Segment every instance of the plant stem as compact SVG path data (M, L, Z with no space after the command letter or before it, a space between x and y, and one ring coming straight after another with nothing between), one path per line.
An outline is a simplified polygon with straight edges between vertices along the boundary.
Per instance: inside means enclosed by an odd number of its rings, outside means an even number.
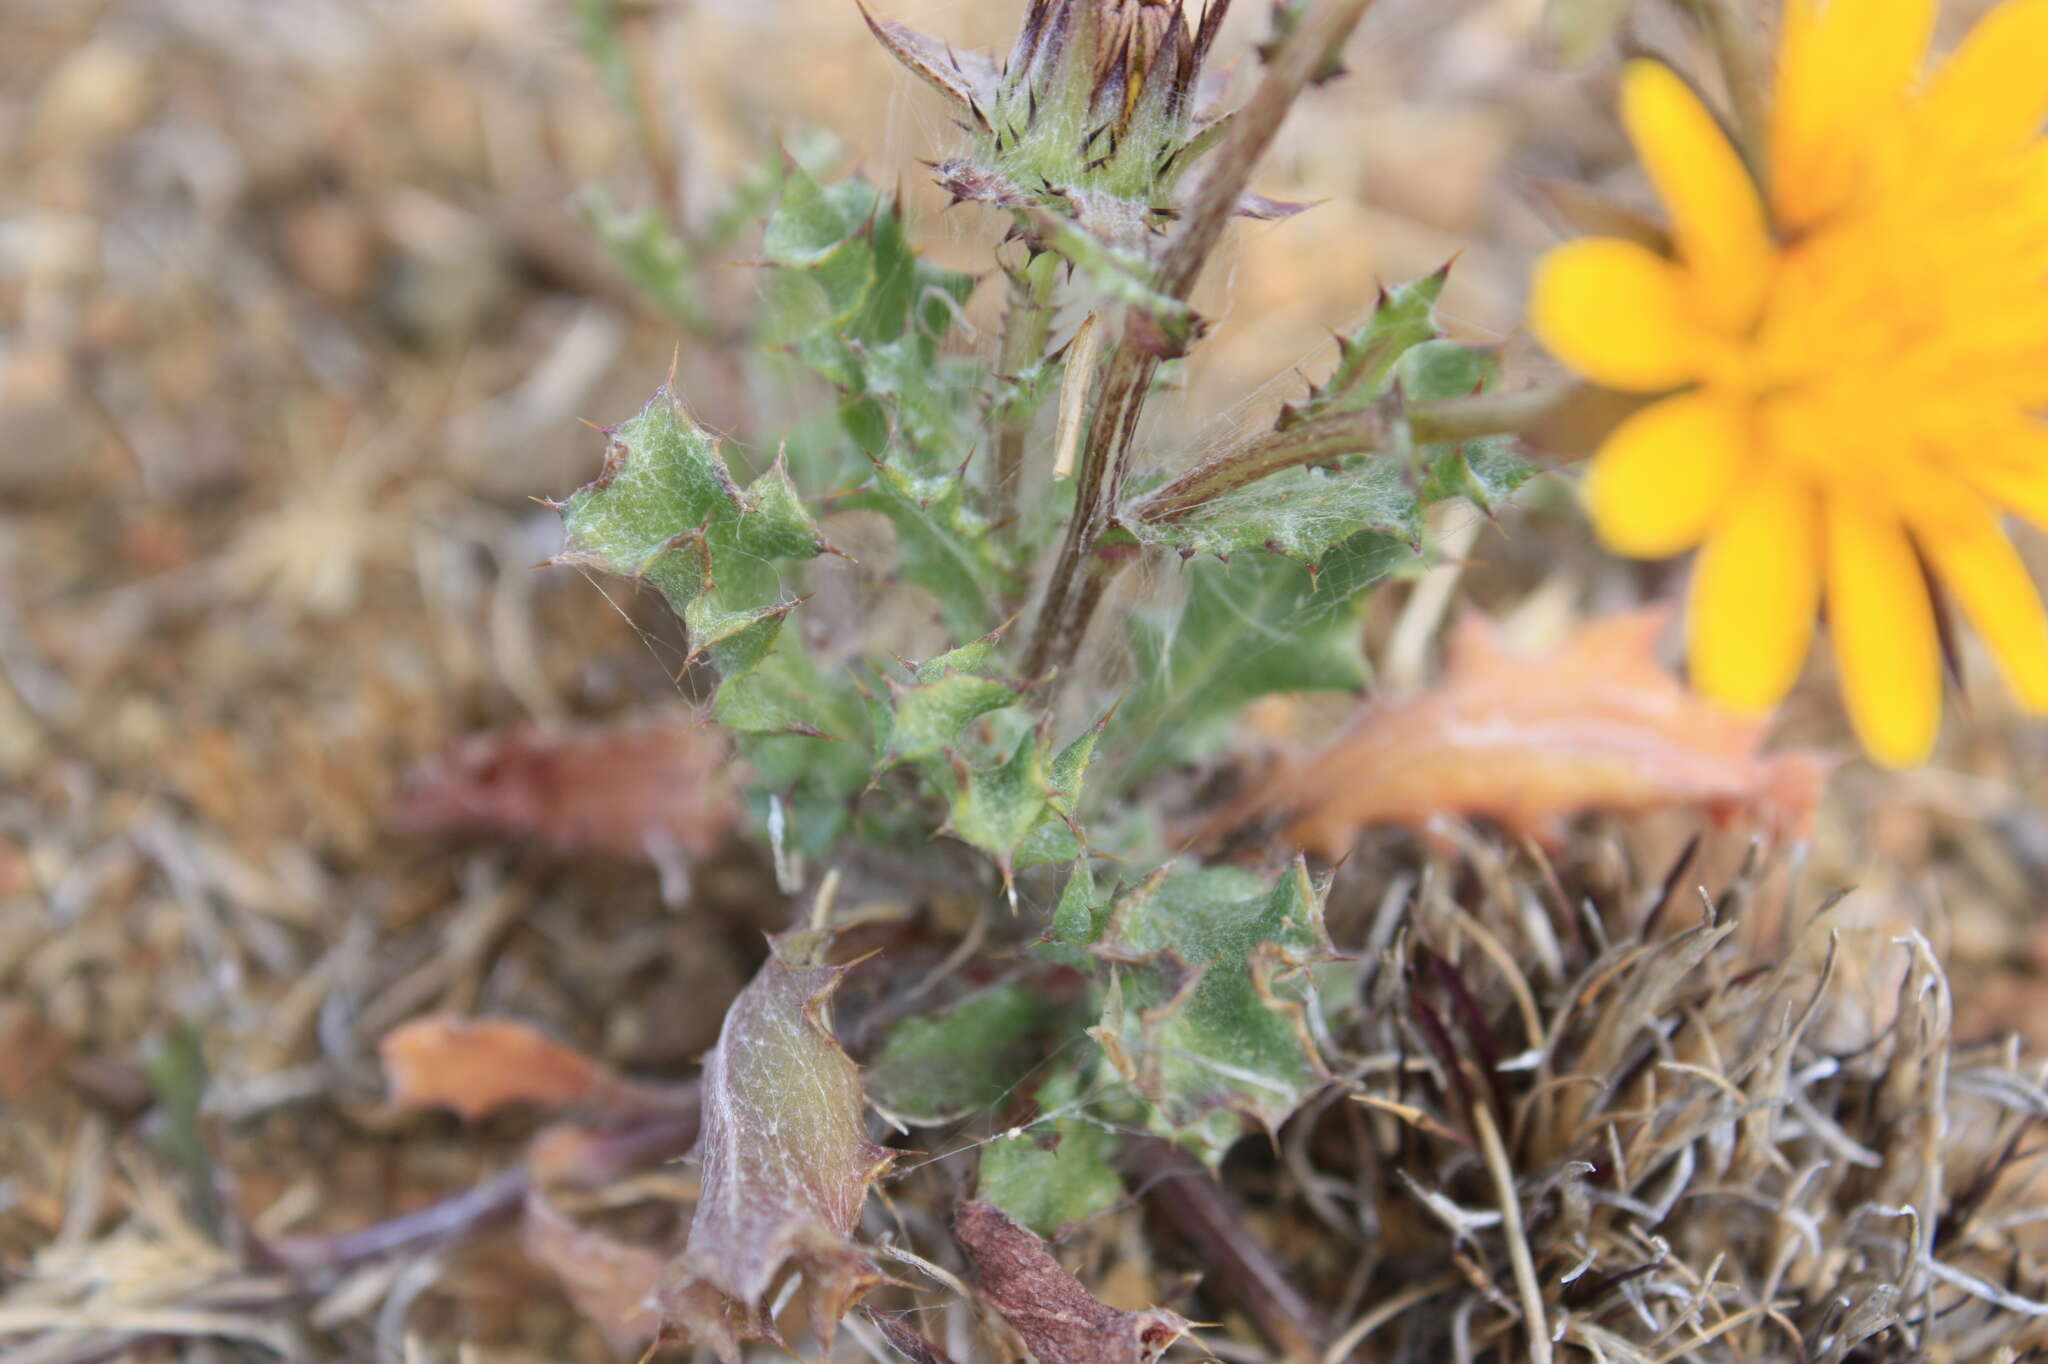
M1125 519L1145 523L1174 522L1217 497L1293 467L1386 448L1389 433L1385 419L1375 408L1338 412L1258 435L1210 459L1144 497L1129 509ZM1572 390L1564 387L1478 394L1419 407L1408 412L1405 419L1412 438L1419 443L1441 443L1523 431L1555 408Z
M1102 591L1081 591L1086 564L1122 493L1133 438L1155 373L1162 359L1155 325L1136 315L1128 320L1109 360L1100 398L1084 447L1076 503L1058 559L1048 581L1026 662L1026 676L1046 679L1056 696L1059 679L1078 652ZM1307 15L1271 60L1257 89L1233 117L1228 133L1210 154L1177 233L1165 247L1155 285L1157 293L1184 302L1243 194L1253 169L1271 144L1292 105L1360 20L1373 0L1324 0Z
M1059 258L1050 251L1033 256L1009 276L1009 291L1002 332L998 381L1009 388L993 408L995 459L989 503L1003 533L1014 541L1026 445L1038 405L1036 384L1024 381L1044 357L1052 329Z
M1036 680L1063 671L1076 655L1097 595L1078 592L1085 566L1121 492L1132 437L1159 359L1131 341L1128 333L1116 343L1084 446L1074 510L1041 606L1025 667L1025 675ZM1083 599L1091 603L1086 608L1076 609Z
M1321 1358L1322 1346L1329 1336L1329 1323L1245 1226L1242 1212L1208 1170L1191 1157L1158 1139L1139 1141L1134 1152L1143 1177L1147 1203L1188 1242L1221 1290L1245 1309L1285 1362L1311 1364Z

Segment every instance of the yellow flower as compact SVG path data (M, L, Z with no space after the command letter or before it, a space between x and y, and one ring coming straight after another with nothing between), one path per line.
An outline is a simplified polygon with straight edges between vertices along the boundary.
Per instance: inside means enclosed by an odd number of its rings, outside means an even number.
M1530 307L1533 330L1565 365L1607 388L1664 395L1620 424L1595 455L1585 489L1595 529L1614 551L1650 558L1699 547L1686 624L1693 682L1708 695L1749 712L1774 706L1797 678L1823 600L1848 712L1867 751L1892 766L1924 760L1938 730L1942 664L1928 578L1937 579L1986 642L2010 686L2030 710L2048 710L2048 617L1999 519L2008 510L2044 526L2048 519L2048 138L2048 0L2012 0L1989 13L1936 72L1920 74L1938 0L1789 0L1768 129L1769 184L1761 189L1709 111L1671 69L1646 61L1629 66L1622 87L1622 119L1670 219L1670 256L1621 239L1585 238L1552 250L1539 266Z

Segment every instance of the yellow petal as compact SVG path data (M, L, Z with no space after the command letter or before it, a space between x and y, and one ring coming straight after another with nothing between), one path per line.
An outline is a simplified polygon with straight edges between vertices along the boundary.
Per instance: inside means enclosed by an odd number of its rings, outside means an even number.
M1833 0L1823 8L1812 0L1791 0L1786 9L1770 129L1772 199L1780 228L1791 232L1809 228L1843 205L1859 186L1875 136L1897 122L1924 58L1938 7L1936 0Z
M1655 392L1674 388L1695 377L1701 347L1682 305L1680 275L1671 263L1639 244L1612 238L1585 238L1554 248L1539 261L1532 284L1529 317L1535 336L1565 365L1598 384L1626 391Z
M1660 63L1638 59L1625 70L1622 92L1622 117L1644 167L1671 217L1674 241L1688 273L1688 300L1702 319L1731 332L1745 329L1756 319L1767 285L1774 252L1754 179L1712 115L1678 75Z
M2017 150L2024 141L2039 134L2043 119L2048 116L2048 0L2010 0L1986 13L1931 81L1921 112L1942 155L1966 155Z
M1608 437L1595 458L1585 488L1592 522L1610 551L1635 557L1660 558L1681 553L1699 542L1726 501L1747 452L1747 412L1739 402L1707 389L1661 400L1629 416Z
M1810 641L1819 602L1821 554L1818 515L1812 491L1787 474L1772 469L1737 494L1713 530L1694 572L1687 624L1691 682L1705 695L1740 710L1759 714L1777 704L1797 678Z
M1911 521L1916 541L1935 571L1991 651L2009 687L2031 712L2048 711L2048 619L2038 592L2012 543L2006 537L1993 514L1980 505L1972 518L1960 519L1952 509L1937 524L1923 525L1917 518Z
M1827 602L1840 684L1853 726L1866 751L1884 766L1901 767L1922 762L1931 750L1939 725L1941 676L1936 626L1921 567L1903 527L1890 515L1849 496L1829 496L1825 511Z
M1992 422L1980 435L1951 454L1957 468L1981 492L1995 504L2013 512L2044 529L2048 529L2048 426L2017 415L2008 420Z

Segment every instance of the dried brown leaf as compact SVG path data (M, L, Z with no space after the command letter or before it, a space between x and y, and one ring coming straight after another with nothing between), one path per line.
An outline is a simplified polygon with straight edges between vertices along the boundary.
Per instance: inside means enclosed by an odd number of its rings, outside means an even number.
M869 1322L873 1324L892 1348L913 1364L954 1364L950 1357L915 1330L902 1316L863 1306L863 1313Z
M878 20L863 8L863 15L872 33L903 65L985 126L985 111L994 104L1001 72L998 65L990 56L976 51L956 49L949 43L895 22Z
M1733 715L1696 695L1656 661L1652 649L1668 618L1662 607L1595 620L1547 657L1523 658L1505 651L1484 619L1468 616L1453 631L1445 677L1436 689L1411 701L1370 704L1333 746L1303 761L1284 763L1216 826L1277 814L1294 843L1328 857L1342 856L1361 829L1386 823L1422 827L1434 816L1487 816L1516 832L1548 837L1561 820L1587 810L1631 812L1703 804L1719 819L1750 812L1781 830L1797 830L1809 819L1828 770L1825 758L1807 751L1759 754L1767 721Z
M812 1328L828 1346L840 1317L881 1277L851 1239L868 1187L892 1157L866 1138L864 1095L856 1067L834 1038L823 1011L846 967L817 964L825 938L800 931L774 939L772 956L733 1004L702 1076L701 1192L686 1247L671 1267L661 1305L688 1338L736 1364L742 1339L779 1340L764 1301L786 1267L793 1265L805 1280Z
M69 1052L68 1042L43 1016L30 999L0 999L0 1105L24 1105L55 1079Z
M952 1233L974 1265L985 1301L1013 1328L1040 1364L1150 1364L1190 1329L1190 1323L1172 1312L1156 1308L1137 1313L1113 1308L1100 1301L1060 1265L1040 1238L1015 1222L991 1203L969 1202L956 1211Z
M520 1245L528 1257L554 1274L577 1310L599 1328L615 1351L625 1356L654 1338L660 1326L660 1314L655 1300L666 1258L651 1248L621 1242L578 1223L536 1189L527 1196L520 1229Z
M473 735L409 774L390 816L394 828L414 833L461 833L539 837L563 852L593 851L665 865L704 857L725 842L741 810L728 774L730 748L717 730L665 720L639 720L616 725L551 731L525 728Z
M391 1089L390 1103L399 1110L446 1107L472 1122L505 1107L523 1103L551 1110L581 1108L628 1114L657 1112L691 1102L691 1093L636 1083L527 1025L509 1019L469 1019L448 1015L432 1015L408 1021L386 1033L378 1048Z

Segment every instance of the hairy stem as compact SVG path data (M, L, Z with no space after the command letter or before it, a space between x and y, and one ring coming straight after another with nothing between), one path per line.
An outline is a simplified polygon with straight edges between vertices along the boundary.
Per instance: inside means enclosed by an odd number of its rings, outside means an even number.
M1150 523L1174 522L1217 497L1294 467L1385 448L1389 434L1385 418L1375 409L1359 409L1308 420L1287 428L1259 434L1195 467L1139 500L1127 512L1127 520ZM1478 394L1419 407L1406 413L1407 428L1416 442L1428 444L1521 432L1551 412L1571 390L1560 388Z
M1101 597L1100 580L1092 591L1082 589L1096 575L1083 571L1122 493L1132 441L1154 376L1162 359L1157 326L1136 314L1127 321L1108 363L1100 400L1084 446L1076 504L1044 596L1026 662L1027 676L1047 677L1055 695L1060 676L1076 656ZM1373 0L1324 0L1313 9L1272 58L1256 91L1233 117L1229 131L1209 155L1177 232L1165 247L1155 283L1156 291L1172 300L1185 301L1245 190L1253 169L1270 146L1293 103L1355 27Z
M1003 325L998 379L1007 389L993 408L995 462L990 490L992 515L1008 537L1015 540L1019 489L1023 476L1027 440L1038 407L1036 386L1023 382L1044 357L1051 334L1059 257L1046 251L1031 258L1009 276L1009 290Z
M1057 676L1076 655L1098 594L1080 591L1089 558L1121 493L1132 438L1159 359L1125 335L1113 352L1083 449L1075 507L1041 607L1025 668L1027 678L1055 677L1050 685L1057 688Z

